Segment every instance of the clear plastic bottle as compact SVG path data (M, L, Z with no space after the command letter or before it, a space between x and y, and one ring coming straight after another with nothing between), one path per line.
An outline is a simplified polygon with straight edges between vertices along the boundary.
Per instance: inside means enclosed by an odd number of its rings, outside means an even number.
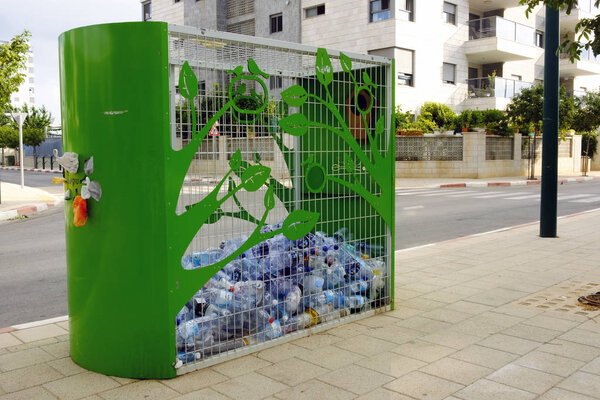
M346 307L354 309L363 307L366 303L366 301L365 297L358 295L351 295L353 296L349 296L345 297L345 305Z

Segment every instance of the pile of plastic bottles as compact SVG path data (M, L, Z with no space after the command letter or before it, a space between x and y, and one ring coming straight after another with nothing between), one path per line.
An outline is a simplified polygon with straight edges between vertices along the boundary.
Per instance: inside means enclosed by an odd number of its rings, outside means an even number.
M385 295L386 266L382 259L384 247L364 242L350 242L348 232L344 227L331 237L322 232L311 233L299 240L289 240L280 234L253 247L228 264L207 282L178 313L176 324L176 339L179 365L208 357L229 350L270 340L291 332L354 313L382 302ZM236 251L248 238L242 237L222 242L219 247L189 254L183 257L182 264L185 269L194 269L213 264ZM278 229L280 225L264 226L263 231Z

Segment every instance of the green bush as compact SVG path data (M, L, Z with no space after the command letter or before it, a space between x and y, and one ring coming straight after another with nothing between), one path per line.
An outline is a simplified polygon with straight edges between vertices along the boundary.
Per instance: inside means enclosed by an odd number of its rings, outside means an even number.
M491 123L497 123L506 119L506 113L500 110L494 109L488 109L483 112L483 121L486 126Z
M474 127L480 127L484 126L484 112L483 112L479 110L473 110L471 111L472 115L472 119L471 126Z
M598 139L598 135L594 132L581 132L582 137L581 156L593 157L597 153Z
M440 103L432 102L425 102L421 109L421 115L425 115L429 119L429 115L432 121L436 124L438 128L451 128L454 126L454 122L456 115L452 109L448 106L444 104Z
M395 120L395 127L396 131L410 129L409 126L413 122L414 118L413 114L408 111L403 112L400 105L398 105L395 110L394 116Z

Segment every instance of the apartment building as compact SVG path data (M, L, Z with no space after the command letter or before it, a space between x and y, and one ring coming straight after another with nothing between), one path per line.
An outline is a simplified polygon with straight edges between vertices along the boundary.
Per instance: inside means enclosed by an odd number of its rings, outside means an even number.
M465 109L504 109L513 97L524 88L543 81L545 10L539 6L528 18L517 0L227 0L154 0L141 2L144 19L162 20L173 23L259 36L349 51L390 57L396 59L396 102L405 110L417 110L426 101L444 102L458 111ZM586 91L598 90L600 86L600 58L585 50L579 62L571 63L566 56L560 56L560 82L571 93L578 96ZM571 15L561 14L561 34L573 37L575 25L580 19L598 14L592 0L580 0Z
M34 58L33 51L29 50L27 54L26 68L22 71L25 75L24 80L17 90L19 91L12 93L10 100L12 106L20 108L25 104L29 106L35 105L35 81ZM4 44L9 42L4 41L0 41L0 43Z

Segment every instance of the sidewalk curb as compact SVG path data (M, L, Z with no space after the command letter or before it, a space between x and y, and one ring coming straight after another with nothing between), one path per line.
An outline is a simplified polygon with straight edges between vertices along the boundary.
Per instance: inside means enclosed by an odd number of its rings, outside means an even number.
M8 333L17 331L37 327L47 325L59 322L68 321L69 318L67 314L63 316L27 323L10 326L4 328L0 328L0 334L4 333Z
M510 186L523 186L540 185L542 180L516 180L514 181L494 181L472 182L451 183L443 184L425 185L424 188L461 188L465 187L478 188L487 187ZM600 180L600 177L579 177L575 178L564 178L558 179L558 184L579 183L596 180ZM396 186L396 189L410 189L411 187Z
M56 170L51 170L35 168L25 168L22 170L30 172L38 172L49 173L62 174L62 171ZM0 166L0 170L20 171L20 167L16 167L10 166L12 167L4 166Z
M46 210L60 205L63 201L56 199L54 203L36 203L22 206L18 208L6 211L0 212L0 221L11 220L9 219L17 218L24 215L27 216L34 214L38 212Z

